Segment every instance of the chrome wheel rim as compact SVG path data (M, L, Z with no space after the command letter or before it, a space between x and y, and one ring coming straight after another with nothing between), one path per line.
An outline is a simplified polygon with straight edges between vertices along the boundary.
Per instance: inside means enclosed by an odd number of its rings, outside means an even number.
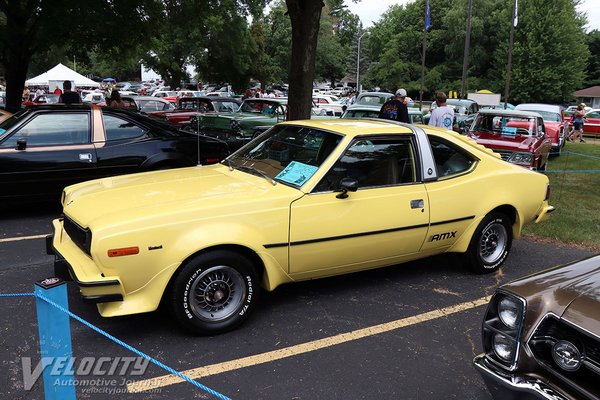
M226 266L215 266L201 273L192 283L190 287L189 302L192 312L200 319L213 322L218 321L225 320L237 311L247 293L243 278L238 271L233 268Z
M479 253L482 260L487 264L493 264L501 258L506 248L508 239L508 234L504 225L500 223L494 223L487 226L485 230L482 232L479 249Z

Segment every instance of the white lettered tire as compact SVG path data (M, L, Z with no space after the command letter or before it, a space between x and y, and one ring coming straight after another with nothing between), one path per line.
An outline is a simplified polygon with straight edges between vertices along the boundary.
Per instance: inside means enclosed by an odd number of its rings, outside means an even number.
M502 266L511 250L512 242L512 228L510 220L504 213L494 212L487 215L481 222L477 228L472 238L468 249L464 257L467 266L472 272L480 274L493 272Z
M195 333L205 335L217 334L231 330L240 325L254 308L260 292L255 268L249 260L240 254L224 250L216 250L195 257L186 263L174 279L169 295L169 305L173 314L178 322L185 328Z

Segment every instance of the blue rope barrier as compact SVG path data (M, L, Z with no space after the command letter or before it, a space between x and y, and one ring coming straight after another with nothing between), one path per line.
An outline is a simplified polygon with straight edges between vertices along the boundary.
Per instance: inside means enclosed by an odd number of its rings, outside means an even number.
M600 160L600 157L596 156L594 156L586 154L579 153L573 152L563 152L563 154L571 154L587 158L598 159Z
M545 173L599 173L600 171L600 170L546 170Z
M231 400L230 398L200 383L181 373L159 361L117 338L80 317L49 299L42 295L34 293L11 293L9 294L0 294L0 297L35 297L39 298L91 329L111 340L139 356L148 360L159 367L172 374L210 394L222 400Z
M35 294L33 293L12 293L10 294L0 294L0 297L27 297L32 296L30 297L35 297Z

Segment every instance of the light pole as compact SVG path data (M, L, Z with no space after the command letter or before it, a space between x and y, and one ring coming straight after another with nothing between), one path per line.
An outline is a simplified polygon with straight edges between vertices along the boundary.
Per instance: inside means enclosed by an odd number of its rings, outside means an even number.
M359 93L360 89L360 83L359 79L360 73L360 56L361 48L360 46L361 40L364 35L369 33L370 32L366 31L361 35L360 35L358 39L357 58L356 80L356 90L357 94Z

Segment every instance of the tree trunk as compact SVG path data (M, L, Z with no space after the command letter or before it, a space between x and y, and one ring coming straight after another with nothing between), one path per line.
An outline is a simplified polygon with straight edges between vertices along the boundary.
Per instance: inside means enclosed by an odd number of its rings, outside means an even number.
M2 4L2 11L6 17L6 26L1 46L2 50L0 62L4 68L6 85L6 96L5 109L11 112L15 112L21 109L22 105L22 96L28 69L36 38L37 27L35 24L35 18L30 17L32 12L31 7L37 2L26 3L30 7L21 8L21 4L16 2L8 4Z
M312 90L315 72L315 61L321 13L324 5L323 0L286 0L292 28L292 43L291 64L289 80L289 99L288 103L290 120L309 119L311 114L312 106Z
M22 106L22 96L28 68L29 60L19 60L22 62L12 62L5 65L6 95L5 109L10 112L14 113L20 110Z

